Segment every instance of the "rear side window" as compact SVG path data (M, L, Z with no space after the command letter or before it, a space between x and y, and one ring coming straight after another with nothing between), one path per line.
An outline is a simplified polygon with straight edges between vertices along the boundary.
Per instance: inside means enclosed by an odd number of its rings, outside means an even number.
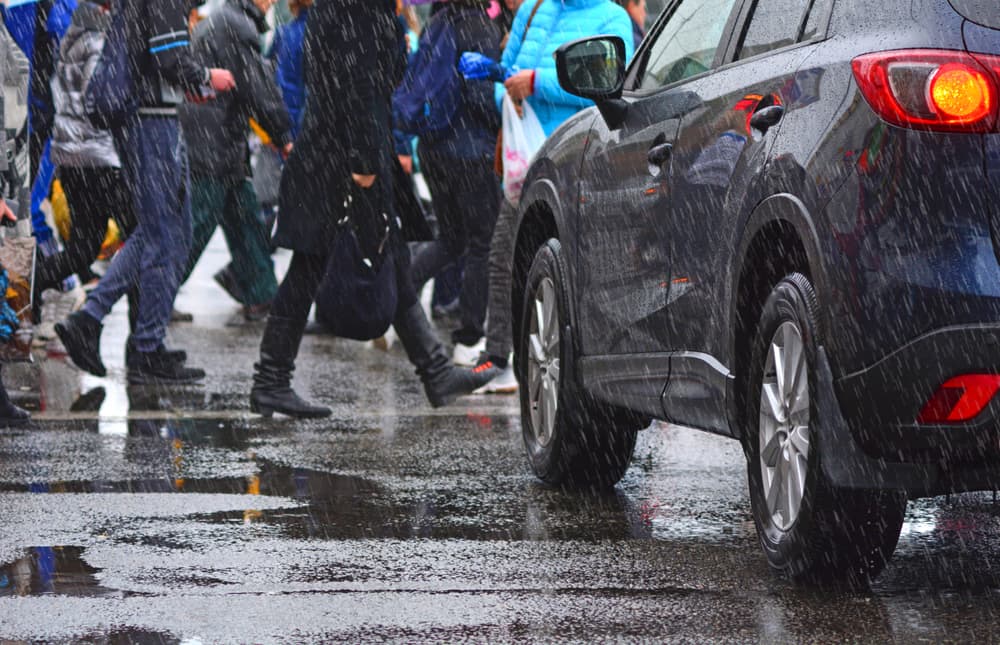
M1000 7L998 7L998 0L950 0L951 4L956 11L966 18L972 21L991 28L1000 29Z
M770 51L782 48L816 36L822 26L829 11L831 0L756 0L749 23L745 28L737 54L737 60L749 58Z
M646 56L640 75L638 89L651 90L677 82L711 69L724 32L736 0L682 0L662 28L655 36Z

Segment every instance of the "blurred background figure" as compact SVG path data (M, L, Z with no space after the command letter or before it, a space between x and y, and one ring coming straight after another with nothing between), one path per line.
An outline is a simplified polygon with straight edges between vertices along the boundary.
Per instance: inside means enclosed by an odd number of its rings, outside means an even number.
M220 223L232 258L230 270L233 294L242 304L242 322L255 322L265 318L277 290L268 231L258 217L258 201L250 176L248 140L251 119L260 124L276 147L286 155L292 147L292 122L276 81L272 65L261 53L261 35L270 30L265 17L276 0L228 0L223 6L210 13L194 30L192 47L199 60L206 66L231 70L236 80L235 89L210 101L188 103L180 108L179 115L187 141L191 172L191 192L193 223L192 245L184 276L187 280Z
M616 0L627 12L632 20L634 45L637 50L645 35L647 20L647 9L646 0Z

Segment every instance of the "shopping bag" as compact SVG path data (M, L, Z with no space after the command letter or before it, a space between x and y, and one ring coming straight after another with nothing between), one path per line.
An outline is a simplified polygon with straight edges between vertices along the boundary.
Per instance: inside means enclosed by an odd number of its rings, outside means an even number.
M502 119L503 172L504 190L507 200L514 204L519 202L525 179L533 158L544 143L546 136L539 120L528 102L522 102L523 117L518 115L516 107L509 95L505 95L503 100Z
M0 363L21 362L32 362L31 348L34 332L32 321L32 301L36 262L36 239L29 234L0 239L0 264L7 275L5 297L6 302L18 319L19 325L8 342L0 344Z

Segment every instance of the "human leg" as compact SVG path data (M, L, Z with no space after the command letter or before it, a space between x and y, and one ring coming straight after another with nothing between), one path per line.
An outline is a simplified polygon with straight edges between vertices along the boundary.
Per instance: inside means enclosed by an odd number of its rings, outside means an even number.
M468 183L465 187L467 191L458 196L458 202L464 204L465 229L467 237L462 287L460 296L461 312L461 327L452 333L453 343L469 346L475 346L484 335L484 324L487 310L489 287L489 257L501 196L500 184L494 172L492 160L480 159L466 165ZM485 203L486 207L474 206Z
M56 287L68 276L85 272L97 256L107 231L108 215L111 205L107 198L110 175L100 169L63 168L60 172L60 179L70 208L72 227L64 251L45 257L39 257L36 267L35 292L40 295L44 290Z
M309 312L325 271L327 257L296 252L293 256L289 268L275 296L261 342L259 363L255 364L254 384L250 396L251 411L270 417L276 412L299 418L319 418L328 416L333 412L327 408L314 406L301 399L291 386L292 374Z
M192 233L191 248L181 281L183 283L187 281L198 262L220 222L220 215L225 205L226 197L226 187L222 182L212 177L193 175L191 179L191 191Z
M412 261L412 280L415 288L419 291L427 281L434 277L449 264L458 259L465 252L466 242L463 213L467 205L462 203L461 199L468 199L468 191L464 189L468 184L463 162L429 149L422 149L422 164L426 181L431 194L438 225L438 239L420 245L416 248Z
M270 252L270 241L268 233L257 215L259 208L257 198L251 182L244 181L228 189L221 223L231 255L234 276L245 305L251 307L270 303L276 295L278 287Z
M489 288L488 321L486 327L487 342L486 351L492 361L502 367L506 367L509 356L512 350L512 324L511 301L514 243L514 230L516 215L516 207L505 199L501 203L495 226L488 259Z

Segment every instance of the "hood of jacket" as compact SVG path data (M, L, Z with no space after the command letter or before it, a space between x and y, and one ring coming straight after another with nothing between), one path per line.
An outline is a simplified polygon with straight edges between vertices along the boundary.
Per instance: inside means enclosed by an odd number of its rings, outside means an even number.
M105 33L111 25L111 14L95 3L88 0L83 0L74 11L71 24L63 39L62 47L66 49L72 48L79 38L89 32L98 32Z
M266 33L270 28L267 22L265 14L254 4L253 0L229 0L229 4L240 11L246 14L253 22L259 33Z

